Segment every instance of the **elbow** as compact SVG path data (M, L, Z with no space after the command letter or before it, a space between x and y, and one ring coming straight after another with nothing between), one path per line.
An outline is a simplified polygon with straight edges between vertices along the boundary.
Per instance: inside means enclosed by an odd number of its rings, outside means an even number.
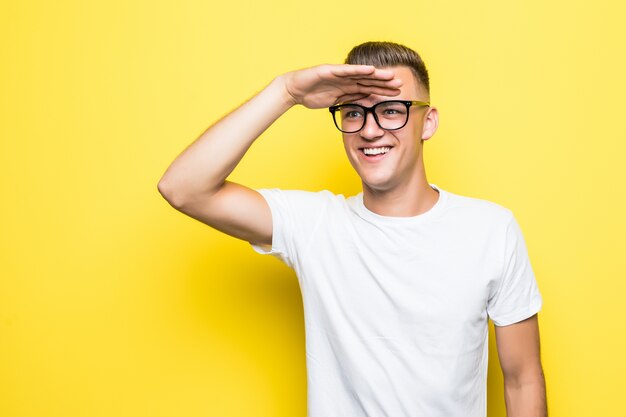
M181 197L175 192L176 188L166 180L162 178L157 185L158 191L165 200L174 208L179 209L183 204Z
M213 190L209 190L199 189L196 183L192 188L192 185L185 182L181 182L171 178L163 176L157 185L158 191L161 195L171 206L180 211L187 212L191 206L197 205L200 200L201 204L206 204L216 193L220 188Z
M540 363L533 366L527 366L522 369L520 369L516 372L504 372L504 381L505 385L514 389L518 389L526 385L540 385L545 384L545 377Z

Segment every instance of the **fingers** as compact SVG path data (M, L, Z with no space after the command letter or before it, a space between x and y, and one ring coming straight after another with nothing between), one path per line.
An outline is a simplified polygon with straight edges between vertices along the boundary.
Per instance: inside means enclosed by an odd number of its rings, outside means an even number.
M396 96L400 94L402 90L398 89L387 88L372 86L360 86L359 92L363 94L371 95L388 96Z
M384 96L391 97L396 96L400 94L400 90L396 89L388 89L376 87L367 87L361 86L356 88L349 92L348 91L343 95L337 98L334 104L348 103L359 100L363 99L372 95Z
M342 89L344 96L353 95L364 96L360 98L366 97L370 95L389 96L398 96L402 91L398 88L393 88L384 86L384 84L380 86L378 85L365 85L358 82L356 83L352 83L345 85ZM346 101L344 97L343 101Z
M369 65L357 65L341 64L339 65L329 65L328 67L331 73L336 76L341 77L356 76L360 76L372 74L376 71L376 67Z
M364 96L374 95L387 96L396 96L400 94L400 88L403 84L402 80L395 78L395 74L393 70L389 69L380 69L367 65L344 65L327 66L336 81L343 85L341 88L345 94ZM345 97L341 100L346 101Z
M334 104L339 104L357 101L367 97L369 95L365 94L345 94L347 95L340 96L336 101Z
M400 94L400 88L403 84L402 80L395 78L394 70L376 68L370 65L331 65L327 64L288 73L286 77L286 88L296 104L303 104L307 107L312 108L326 107L335 103L362 99L371 95L386 96L396 96Z
M344 64L340 65L331 65L328 67L332 75L339 77L346 77L360 79L385 80L389 81L394 79L395 75L394 71L390 69L382 69L369 65L359 65Z
M365 79L357 79L353 80L360 86L375 87L379 87L393 89L399 89L403 84L402 80L393 78L395 79L385 81L381 80Z

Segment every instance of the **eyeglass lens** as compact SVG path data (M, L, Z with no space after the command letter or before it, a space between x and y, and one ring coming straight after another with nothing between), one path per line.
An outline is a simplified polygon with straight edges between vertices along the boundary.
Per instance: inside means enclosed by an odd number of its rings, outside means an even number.
M389 130L398 129L404 126L408 118L408 110L406 104L402 102L388 101L390 102L381 102L374 107L375 118L381 128ZM358 105L347 104L340 106L335 113L335 116L338 127L346 133L359 131L365 125L366 117L366 112L364 108Z

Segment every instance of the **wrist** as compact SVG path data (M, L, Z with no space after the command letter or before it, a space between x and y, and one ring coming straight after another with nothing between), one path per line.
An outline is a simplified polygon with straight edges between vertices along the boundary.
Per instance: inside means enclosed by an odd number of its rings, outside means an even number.
M272 82L272 83L280 94L282 103L289 108L294 106L300 103L294 95L290 91L288 87L288 81L289 73L285 74L282 74L276 77Z

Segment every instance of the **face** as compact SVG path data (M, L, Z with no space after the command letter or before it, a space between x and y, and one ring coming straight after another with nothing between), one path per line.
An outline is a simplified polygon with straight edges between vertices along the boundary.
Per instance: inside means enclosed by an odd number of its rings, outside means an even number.
M368 114L364 127L358 132L349 134L343 133L344 146L349 160L363 182L363 187L375 192L388 191L419 180L419 176L423 174L422 146L421 139L427 140L435 133L438 121L437 109L426 107L410 106L409 111L409 118L407 124L401 129L390 131L384 130L378 126L372 114ZM402 66L391 68L402 82L400 95L391 97L385 96L371 95L354 103L369 107L379 102L389 100L411 100L428 101L427 94L419 85L410 68Z

